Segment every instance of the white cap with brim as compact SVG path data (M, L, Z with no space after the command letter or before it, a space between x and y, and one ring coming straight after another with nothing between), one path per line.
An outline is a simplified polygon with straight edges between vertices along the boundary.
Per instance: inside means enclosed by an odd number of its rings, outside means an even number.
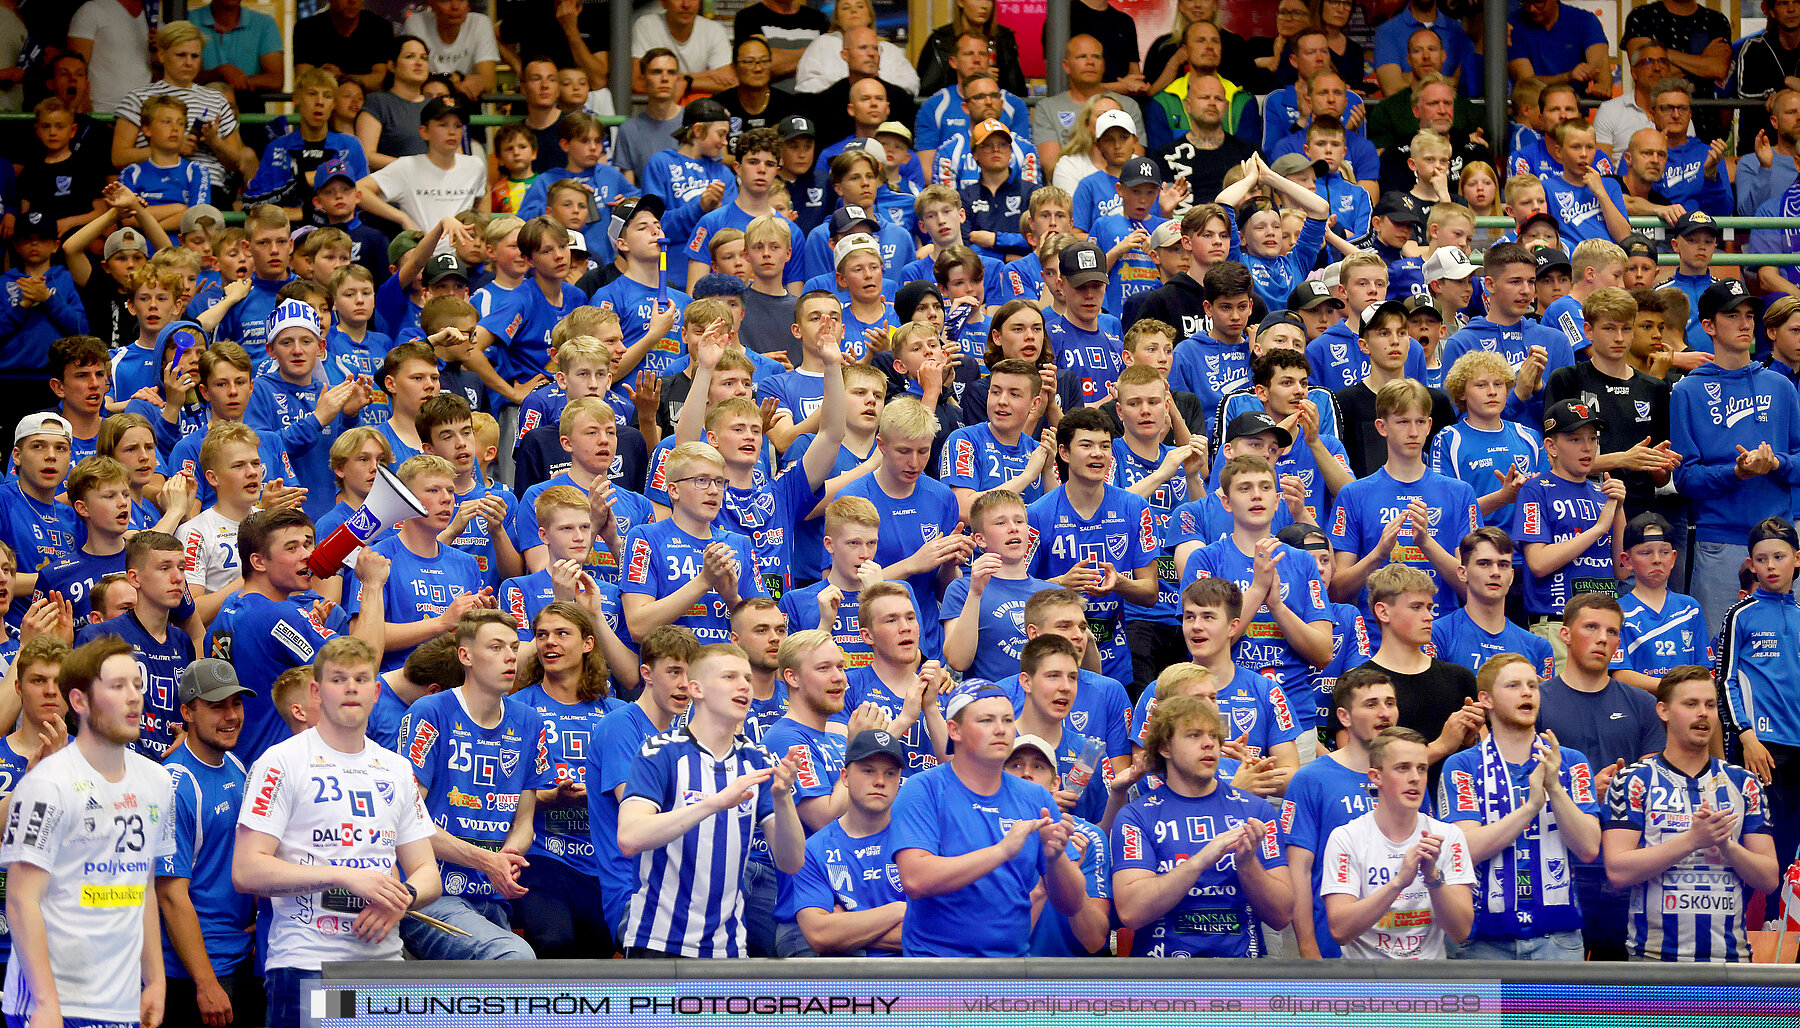
M1101 114L1096 121L1094 136L1096 140L1104 136L1107 131L1114 128L1119 128L1134 136L1138 134L1134 123L1130 115L1121 110L1110 110Z
M47 411L28 415L19 421L16 427L14 440L16 446L32 435L54 435L72 441L72 427L68 421L56 413Z
M834 249L833 262L834 266L839 266L851 255L861 250L867 250L876 254L879 260L880 248L876 238L866 233L852 233L839 241Z
M1010 754L1015 756L1021 749L1028 748L1034 749L1041 754L1053 769L1058 766L1057 758L1053 747L1044 739L1034 734L1022 734L1017 737Z

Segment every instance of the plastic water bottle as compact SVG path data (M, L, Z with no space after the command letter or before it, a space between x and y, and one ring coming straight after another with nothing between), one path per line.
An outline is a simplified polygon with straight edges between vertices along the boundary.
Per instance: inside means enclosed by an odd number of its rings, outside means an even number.
M1084 792L1104 757L1104 741L1096 737L1088 737L1084 745L1082 751L1066 776L1065 788L1078 794Z

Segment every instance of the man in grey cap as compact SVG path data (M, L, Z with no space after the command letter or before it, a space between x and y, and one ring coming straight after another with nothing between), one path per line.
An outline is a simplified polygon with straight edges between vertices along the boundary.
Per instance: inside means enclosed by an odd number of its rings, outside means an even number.
M186 729L182 742L163 761L174 783L173 829L177 840L175 852L161 860L157 873L157 897L165 928L164 954L169 1024L251 1023L260 1018L265 998L250 955L255 911L254 898L233 889L231 878L236 823L248 770L233 753L244 722L243 698L253 691L241 684L231 663L218 658L200 658L186 667L179 679L180 710Z
M864 730L848 741L841 778L849 797L846 812L807 840L804 868L791 879L791 905L777 911L779 950L785 955L864 955L899 952L906 901L887 841L891 810L907 766L907 751L903 741L884 730Z

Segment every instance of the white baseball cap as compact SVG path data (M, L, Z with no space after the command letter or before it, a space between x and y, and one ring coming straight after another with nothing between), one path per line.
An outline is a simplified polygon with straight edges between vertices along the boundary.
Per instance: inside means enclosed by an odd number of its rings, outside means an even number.
M866 233L857 232L851 234L838 241L834 251L833 260L834 266L841 265L846 258L860 250L868 250L880 256L880 248L876 238Z
M1110 110L1101 114L1096 121L1095 134L1096 140L1103 136L1110 128L1118 128L1122 129L1135 137L1138 133L1135 125L1130 116L1121 110Z
M1444 279L1462 280L1471 276L1477 268L1460 248L1449 246L1437 248L1424 262L1422 268L1422 277L1427 283Z
M61 416L53 412L47 411L28 415L19 421L15 430L15 445L33 435L43 434L50 435L58 435L66 439L72 440L72 428L69 422Z

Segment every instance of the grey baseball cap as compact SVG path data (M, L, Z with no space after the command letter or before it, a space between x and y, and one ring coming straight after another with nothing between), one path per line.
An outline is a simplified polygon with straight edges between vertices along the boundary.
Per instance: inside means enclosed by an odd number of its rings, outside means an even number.
M179 683L179 698L182 705L199 699L208 702L220 702L236 695L253 695L255 691L242 685L232 664L222 659L208 657L197 659L182 672Z

